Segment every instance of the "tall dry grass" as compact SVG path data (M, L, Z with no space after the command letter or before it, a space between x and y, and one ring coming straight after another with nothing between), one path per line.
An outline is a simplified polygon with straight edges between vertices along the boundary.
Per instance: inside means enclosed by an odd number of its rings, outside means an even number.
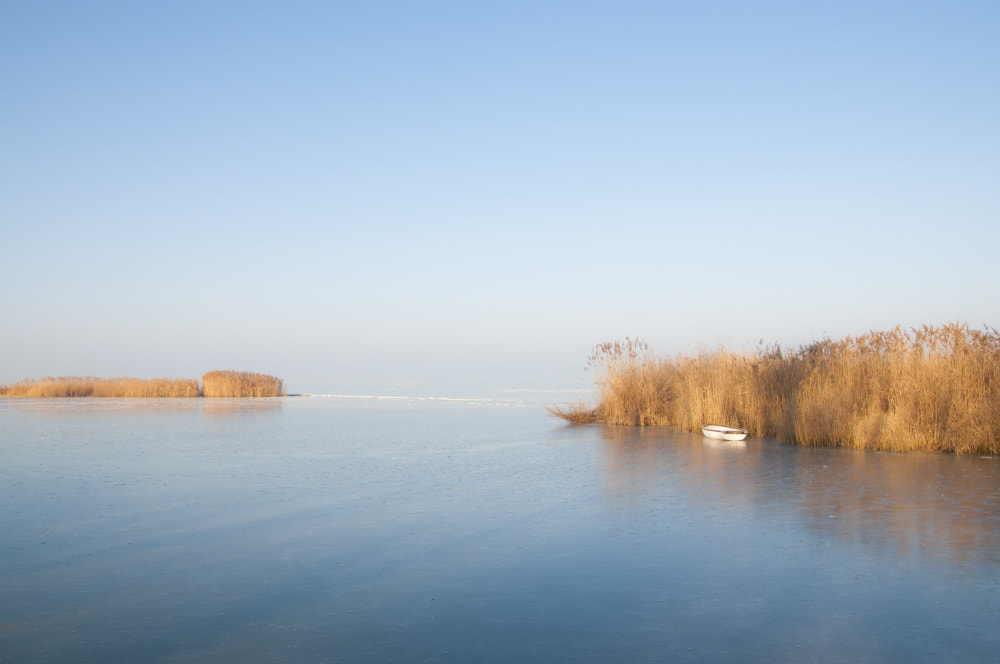
M748 429L752 435L776 437L786 442L898 451L918 449L962 453L1000 453L1000 334L995 329L973 330L963 323L869 333L837 341L826 339L787 352L775 345L747 353L732 353L722 349L693 356L655 357L641 341L599 345L587 362L598 388L598 405L549 409L567 421L633 425L670 425L695 432L704 423L735 425Z
M582 404L575 407L564 408L556 406L549 408L550 412L573 423L590 423L599 422L628 425L660 425L673 424L670 420L671 405L676 399L675 385L670 372L663 370L663 361L650 355L648 345L641 341L626 338L625 342L606 343L598 345L587 359L586 371L593 372L598 392L598 405L592 408Z
M150 379L128 378L64 377L46 377L39 379L30 379L7 385L0 386L0 396L15 397L117 397L134 398L161 397L200 397L198 381L191 379L176 379L158 378Z
M212 371L202 375L202 394L206 397L272 397L285 396L283 381L273 376L258 373L229 371Z

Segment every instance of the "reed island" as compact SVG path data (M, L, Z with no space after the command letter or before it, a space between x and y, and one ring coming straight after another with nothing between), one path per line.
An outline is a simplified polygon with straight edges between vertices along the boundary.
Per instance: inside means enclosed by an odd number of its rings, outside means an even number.
M140 378L52 377L25 380L12 384L0 384L0 397L108 397L131 398L242 397L285 397L284 381L268 374L225 370L216 370L203 374L200 382L196 379Z
M755 351L735 353L722 349L691 355L655 357L644 342L632 339L598 345L587 361L587 370L593 373L598 392L597 404L549 408L551 413L573 423L669 426L695 432L706 422L747 428L751 435L773 437L787 443L893 451L921 450L986 455L1000 454L1000 333L987 325L982 331L954 323L941 326L877 331L838 340L825 339L792 349L763 345Z

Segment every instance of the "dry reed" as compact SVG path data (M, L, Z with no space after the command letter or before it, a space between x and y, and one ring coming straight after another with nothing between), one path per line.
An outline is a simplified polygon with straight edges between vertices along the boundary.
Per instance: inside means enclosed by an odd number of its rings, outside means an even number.
M790 443L899 451L916 449L962 453L1000 454L1000 334L995 329L973 330L963 323L869 333L836 341L826 339L786 352L776 345L748 353L732 353L722 349L693 356L653 357L644 343L627 339L625 343L601 344L587 361L599 391L596 407L550 408L552 413L573 423L596 422L625 425L669 425L696 432L704 422L737 425L757 436L772 436Z
M202 394L206 397L272 397L285 396L283 381L273 376L257 373L230 371L212 371L202 375Z
M191 379L173 379L161 378L149 379L127 378L65 377L46 377L39 379L28 379L9 385L0 385L0 396L15 397L114 397L137 398L164 397L200 397L198 381Z
M198 379L165 379L70 377L28 379L12 384L0 384L0 397L111 397L138 398L161 397L262 397L285 396L283 381L270 375L233 371L211 371L202 377L203 386L200 390Z

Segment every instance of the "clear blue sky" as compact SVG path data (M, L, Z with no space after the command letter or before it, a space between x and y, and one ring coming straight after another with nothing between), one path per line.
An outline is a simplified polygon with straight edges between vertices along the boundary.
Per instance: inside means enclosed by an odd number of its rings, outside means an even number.
M197 376L216 367L264 371L290 380L495 380L563 385L580 380L587 353L596 343L628 336L645 338L659 353L692 352L709 345L752 346L759 340L792 344L892 327L956 321L1000 326L1000 2L122 2L9 2L0 7L0 241L0 382L46 375Z

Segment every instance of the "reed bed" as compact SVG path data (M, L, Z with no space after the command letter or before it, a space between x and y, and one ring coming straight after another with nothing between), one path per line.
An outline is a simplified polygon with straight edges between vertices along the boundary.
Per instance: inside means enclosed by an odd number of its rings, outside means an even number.
M284 385L282 380L270 375L257 373L230 371L212 371L202 375L202 394L206 397L274 397L285 396Z
M655 357L640 340L601 344L588 359L588 370L593 371L598 391L597 406L553 407L549 412L575 423L598 422L621 425L667 425L696 432L704 422L740 426L756 436L770 436L789 443L898 451L914 450L990 454L1000 453L1000 335L994 327L976 331L963 323L876 332L838 340L825 339L788 351L774 345L742 354L721 349L692 356Z
M200 393L198 381L193 379L175 379L161 378L147 379L120 377L116 378L76 377L46 377L39 379L30 379L7 385L0 385L0 396L15 397L120 397L131 398L172 397L199 397Z
M283 381L273 376L255 373L231 371L213 371L202 375L202 386L197 379L68 377L29 379L11 384L0 384L0 397L108 397L131 398L182 397L262 397L285 396Z

